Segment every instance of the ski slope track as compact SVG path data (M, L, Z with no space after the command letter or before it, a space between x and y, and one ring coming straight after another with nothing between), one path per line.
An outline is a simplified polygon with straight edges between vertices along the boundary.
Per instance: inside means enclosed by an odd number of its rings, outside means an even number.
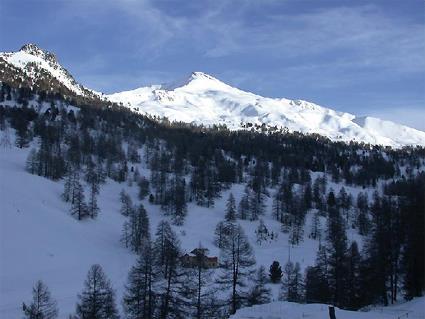
M162 117L166 117L170 120L207 125L222 124L233 130L245 128L247 123L270 126L285 127L291 131L296 131L309 134L316 133L327 137L335 141L354 141L396 147L400 147L408 145L425 145L425 132L387 121L371 117L357 117L352 114L332 110L307 101L281 98L276 99L264 97L232 87L207 74L200 72L194 72L186 80L170 85L157 85L139 88L135 90L112 94L107 96L113 102L121 103L136 112Z

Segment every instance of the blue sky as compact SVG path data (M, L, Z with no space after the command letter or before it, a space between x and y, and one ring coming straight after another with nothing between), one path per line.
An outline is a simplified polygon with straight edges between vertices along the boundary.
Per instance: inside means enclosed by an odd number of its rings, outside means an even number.
M68 68L78 81L91 88L108 93L131 89L148 84L170 82L184 77L192 71L204 71L229 84L266 96L304 99L339 110L361 115L370 115L395 121L425 130L425 3L421 0L383 0L379 1L311 0L210 0L164 0L0 0L0 51L16 51L25 43L32 42L57 54L61 64Z

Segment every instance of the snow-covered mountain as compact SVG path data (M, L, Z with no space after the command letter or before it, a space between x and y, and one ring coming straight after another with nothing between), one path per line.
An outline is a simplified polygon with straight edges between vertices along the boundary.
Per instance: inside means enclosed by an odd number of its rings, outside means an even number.
M238 129L247 127L247 123L260 125L265 124L269 126L285 127L292 131L296 131L304 133L317 133L338 141L354 141L398 147L406 145L425 145L425 132L387 121L371 117L358 117L352 114L332 110L307 101L264 97L232 87L207 74L200 72L194 72L185 80L169 85L155 85L113 94L106 96L113 102L121 103L136 112L164 117L176 121L208 125L217 124L224 124L231 129Z
M251 129L252 125L260 126L264 124L270 127L286 128L290 131L296 131L309 134L316 133L337 141L355 141L397 147L408 145L425 145L425 132L387 121L371 117L358 117L352 114L337 111L306 101L264 97L232 87L209 75L201 72L195 72L185 79L166 85L154 85L108 95L96 92L78 83L68 71L60 65L55 55L32 44L26 44L19 51L0 53L0 80L20 87L25 86L73 97L81 97L94 103L109 101L122 104L139 113L162 117L166 117L170 120L207 125L224 124L232 130L243 129Z
M53 53L47 51L40 48L34 44L25 44L18 52L6 52L0 53L0 80L5 80L9 82L22 82L26 85L43 89L49 91L60 92L66 94L74 95L91 98L99 98L102 94L89 89L78 83L70 73L63 67L59 63L56 57Z

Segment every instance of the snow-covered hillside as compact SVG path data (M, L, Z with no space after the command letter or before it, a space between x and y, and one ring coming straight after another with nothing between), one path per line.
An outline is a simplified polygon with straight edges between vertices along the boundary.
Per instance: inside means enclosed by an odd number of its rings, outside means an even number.
M97 263L101 264L117 292L118 300L121 300L128 271L137 257L120 243L122 228L125 219L120 213L119 193L123 188L131 195L134 202L138 202L138 188L136 184L119 183L109 180L101 189L99 200L100 214L96 220L78 221L69 214L69 205L62 201L60 196L64 188L64 181L54 182L45 178L30 174L25 171L25 164L30 148L22 149L13 146L1 149L0 158L0 318L19 318L21 311L21 303L31 299L31 288L36 281L40 279L48 285L60 308L60 318L65 318L75 310L76 296L81 290L87 271L92 264ZM304 241L298 246L289 246L288 241L289 234L281 233L281 224L271 216L271 197L267 202L267 213L263 218L267 228L277 234L276 240L257 243L255 231L260 221L239 220L254 249L257 266L264 265L267 269L275 259L283 265L290 259L294 262L299 262L303 270L314 263L319 242L304 236ZM223 219L228 195L232 191L238 203L243 193L244 185L234 184L231 189L223 192L222 198L216 201L214 208L201 207L190 202L188 206L188 215L183 226L173 226L182 244L183 251L189 252L200 244L209 249L212 256L219 256L219 250L213 243L215 225ZM152 234L160 220L167 218L157 205L151 205L147 199L143 203L149 215ZM149 177L150 172L143 163L136 165L142 175ZM349 229L348 237L361 243L361 237L354 231ZM280 285L270 285L273 291L273 299L277 300ZM311 215L309 215L305 228L307 233L311 226ZM356 195L360 189L346 188L351 194ZM341 185L331 184L337 192Z
M164 117L174 121L192 122L205 125L224 124L231 129L240 129L245 123L260 124L266 124L270 126L286 127L291 131L298 131L304 133L317 133L338 141L356 141L398 147L406 145L425 145L425 132L414 129L388 121L370 117L360 117L347 113L339 112L302 100L289 100L284 98L276 99L264 97L232 87L207 74L200 72L194 72L187 79L168 85L157 85L139 88L135 90L112 94L107 96L110 100L127 106L136 112Z

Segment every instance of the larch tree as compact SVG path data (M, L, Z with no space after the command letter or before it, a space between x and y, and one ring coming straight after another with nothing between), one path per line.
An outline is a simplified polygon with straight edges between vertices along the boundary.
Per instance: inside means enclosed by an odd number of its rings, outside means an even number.
M243 289L247 283L246 281L248 277L252 275L254 271L252 268L255 264L255 260L252 248L241 226L234 224L230 224L233 226L229 229L229 233L223 246L221 249L221 254L222 273L217 282L223 286L223 287L231 289L230 306L230 311L233 315L239 307L243 304L243 300L246 293Z
M56 301L52 298L50 293L46 285L42 281L38 281L33 288L32 293L33 298L32 302L27 306L24 302L22 306L25 319L54 319L58 317L58 310Z
M118 319L119 317L115 302L115 293L108 278L105 275L101 266L96 264L89 269L82 293L78 295L78 301L76 307L76 314L78 319Z

